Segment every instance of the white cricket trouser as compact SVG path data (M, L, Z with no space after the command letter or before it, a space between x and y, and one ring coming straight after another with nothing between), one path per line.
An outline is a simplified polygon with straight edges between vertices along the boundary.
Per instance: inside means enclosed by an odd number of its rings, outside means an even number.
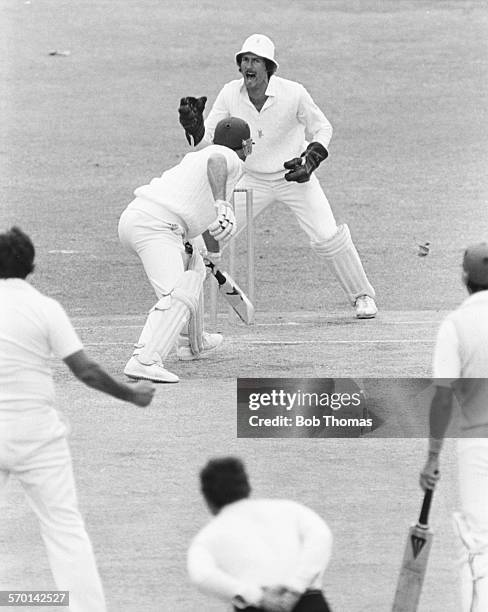
M312 175L309 182L303 183L289 182L281 178L274 180L265 180L246 173L238 183L237 188L253 189L253 203L254 217L263 211L266 207L274 202L281 202L290 208L294 213L300 226L310 238L311 244L329 239L337 232L337 225L329 203L316 177ZM236 212L237 232L241 231L246 225L245 198L238 193L236 197Z
M465 542L461 558L461 583L463 612L488 612L488 439L484 438L458 439L457 451L458 455L458 464L461 505L461 519L466 527L466 534L461 533L461 539Z
M187 269L191 258L185 251L183 241L184 229L177 224L161 220L142 210L131 208L124 211L120 218L118 228L120 242L123 246L137 255L141 261L148 279L156 294L158 300L171 293ZM137 343L139 347L147 345L154 332L154 328L150 321L152 313L150 313ZM183 339L189 343L188 334L188 324L180 332ZM193 240L194 246L197 241Z
M118 229L120 242L126 248L138 255L144 267L145 272L158 298L171 293L177 281L185 271L185 253L182 238L183 228L175 228L175 224L167 223L154 217L143 211L135 209L126 209L120 217Z
M36 418L31 416L0 422L0 493L4 488L10 475L16 477L21 483L31 507L39 519L41 535L45 545L56 588L70 592L70 612L105 612L106 608L103 590L91 544L79 510L73 473L71 456L66 438L67 429L53 410Z

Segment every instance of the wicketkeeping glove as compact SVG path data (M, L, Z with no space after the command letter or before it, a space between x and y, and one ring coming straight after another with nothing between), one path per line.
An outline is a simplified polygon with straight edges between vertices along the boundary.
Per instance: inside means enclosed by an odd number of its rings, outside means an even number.
M216 200L217 219L208 227L208 231L215 240L224 244L229 240L236 230L236 222L234 212L232 206L227 202L223 200Z
M207 99L204 95L200 98L190 97L181 98L180 105L178 110L179 114L179 121L185 131L185 135L189 144L192 145L192 137L193 139L193 146L196 146L203 138L205 131L203 113Z
M324 146L317 142L313 142L308 145L307 149L303 152L299 158L294 158L284 163L284 168L290 171L285 174L285 180L301 183L308 182L313 171L328 157L328 153Z

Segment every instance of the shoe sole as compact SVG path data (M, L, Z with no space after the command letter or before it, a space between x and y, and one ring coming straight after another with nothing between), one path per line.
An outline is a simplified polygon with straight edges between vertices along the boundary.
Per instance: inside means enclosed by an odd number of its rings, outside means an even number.
M370 319L375 318L377 313L373 313L375 314L365 315L358 315L357 313L356 318L359 319Z
M124 375L132 380L145 380L156 383L165 384L174 384L180 382L178 378L178 380L169 381L171 380L161 380L159 379L157 380L153 378L142 376L137 376L124 373Z

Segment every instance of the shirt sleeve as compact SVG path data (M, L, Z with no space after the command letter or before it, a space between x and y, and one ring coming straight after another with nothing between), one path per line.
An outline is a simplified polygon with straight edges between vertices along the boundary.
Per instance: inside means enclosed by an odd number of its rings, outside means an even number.
M315 103L310 95L304 87L300 87L300 95L297 115L298 121L305 126L305 136L308 142L320 142L327 150L332 136L333 130L332 126L323 113Z
M454 324L448 317L442 323L438 331L434 350L432 367L434 383L437 386L449 386L461 376L461 362L459 352L459 342Z
M236 595L240 595L249 605L258 606L262 596L262 591L260 585L245 583L229 575L218 567L213 556L206 548L202 542L194 541L189 548L187 559L187 567L190 579L202 592L215 596L230 603Z
M52 353L58 358L63 359L78 351L83 349L83 345L70 320L63 307L55 300L49 298L47 302L46 316L48 328L48 338Z
M216 126L219 121L230 116L229 107L227 100L227 93L225 85L217 96L217 97L205 121L205 131L204 140L208 143L212 143Z
M236 187L239 180L242 176L243 172L243 163L235 153L228 149L230 155L227 156L227 173L228 171L226 186L226 194L228 199L231 199L233 192Z
M297 518L299 531L302 541L302 550L301 554L296 561L296 573L292 582L289 586L299 592L304 592L318 577L322 575L328 564L331 556L333 539L331 531L325 522L313 511L305 506L297 505Z

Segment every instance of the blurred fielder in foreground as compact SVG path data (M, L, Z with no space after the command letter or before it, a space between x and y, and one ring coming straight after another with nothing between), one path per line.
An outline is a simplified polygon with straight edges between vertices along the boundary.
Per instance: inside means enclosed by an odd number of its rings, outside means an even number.
M201 151L186 154L180 163L134 192L136 197L123 212L119 222L119 236L122 244L140 257L147 276L159 300L150 312L132 356L123 371L129 377L169 383L179 382L179 377L164 367L164 362L176 343L178 359L189 360L201 357L217 348L223 341L221 334L208 334L203 331L203 284L206 274L206 269L199 249L208 256L200 235L208 230L214 241L224 243L235 231L235 217L232 207L228 201L243 171L243 162L252 150L249 126L241 119L229 118L216 126L212 145ZM193 242L192 254L185 252L185 244L189 241ZM185 334L179 334L188 326Z
M358 318L372 318L376 315L375 292L367 278L347 225L337 225L329 203L314 173L317 168L328 156L328 148L332 133L332 126L302 84L275 76L278 65L274 57L275 51L273 42L265 35L255 34L246 39L235 57L242 78L227 83L219 93L205 122L203 116L206 98L184 97L179 104L180 122L185 129L188 141L197 145L202 139L204 145L211 142L218 122L231 115L242 118L249 124L254 145L253 154L245 163L245 175L237 187L253 189L254 215L258 214L273 202L281 202L293 211L300 226L308 236L312 249L325 260L341 285L353 307ZM245 225L245 207L237 201L236 214L239 232Z
M34 270L34 247L29 237L16 227L0 235L0 493L11 474L20 481L30 505L38 517L56 587L70 592L70 609L74 612L102 612L106 610L103 591L91 544L78 508L70 451L67 442L67 429L54 407L54 386L50 363L52 354L64 361L76 377L91 387L140 406L147 406L152 400L154 389L150 383L142 382L132 385L120 384L88 357L62 306L56 301L40 293L24 279Z
M191 581L204 592L233 604L235 610L281 612L330 612L321 590L323 575L331 556L332 536L328 527L322 519L310 509L293 501L273 499L249 499L251 489L244 466L239 459L228 457L210 460L200 473L202 492L213 518L194 539L188 551L188 570Z
M427 461L420 477L420 483L423 489L434 487L439 477L439 457L444 437L451 419L453 394L461 407L462 438L458 440L458 459L461 505L461 512L455 514L455 523L464 548L462 563L462 612L486 612L488 608L488 244L484 243L469 247L465 252L463 264L464 272L463 278L470 295L457 310L446 317L439 330L434 355L433 374L436 391L430 407L430 437Z

